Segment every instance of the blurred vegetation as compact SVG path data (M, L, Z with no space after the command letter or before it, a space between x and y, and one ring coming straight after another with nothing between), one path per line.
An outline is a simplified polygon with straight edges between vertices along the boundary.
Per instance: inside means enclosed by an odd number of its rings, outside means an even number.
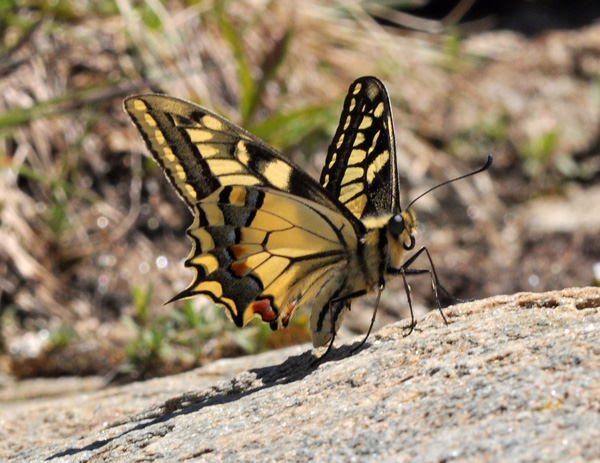
M483 180L452 186L454 193L437 200L438 213L425 211L425 219L436 218L456 226L455 243L500 242L492 224L507 216L506 204L522 202L542 191L561 191L565 181L592 182L600 169L594 159L598 134L583 131L598 120L594 109L580 110L579 132L555 119L531 127L521 122L529 116L517 93L496 95L497 88L479 89L475 80L496 71L508 90L529 82L502 76L499 66L524 46L523 38L510 36L504 45L510 51L499 60L497 40L471 40L457 21L445 21L437 34L410 33L377 21L382 15L393 18L385 3L313 0L305 2L249 1L71 1L5 1L0 2L0 268L0 355L13 375L103 374L124 380L180 371L223 356L255 352L309 340L306 314L297 315L291 329L274 333L264 324L255 321L241 331L228 321L222 311L201 298L166 307L162 304L186 285L190 277L180 263L190 250L184 231L192 219L151 160L122 109L122 98L135 92L164 92L202 104L238 123L317 175L338 120L342 101L349 84L360 75L377 75L389 84L397 127L407 128L398 154L403 193L413 198L430 183L442 181L493 151L497 156L497 192ZM499 268L487 263L473 274L445 276L458 281L454 291L472 296L480 274L497 275ZM474 224L463 211L480 196L486 191L487 212ZM597 91L599 76L583 67L578 72L579 83ZM517 273L514 279L488 291L512 291L520 288ZM492 263L493 243L479 254ZM567 72L551 62L553 73ZM531 89L545 76L535 75ZM466 233L457 232L460 224L468 228Z
M2 339L19 339L18 332L41 329L56 318L76 325L67 329L63 323L52 334L34 337L32 350L13 342L12 373L21 376L36 375L36 365L53 355L61 358L54 374L99 373L145 377L190 368L212 358L258 352L268 347L307 341L306 317L299 317L287 335L272 336L270 328L254 321L247 330L236 330L219 308L186 302L180 307L156 311L157 300L164 300L169 281L144 260L137 270L163 279L160 297L152 297L152 287L141 291L135 271L119 269L119 253L131 253L132 268L143 250L130 243L141 236L145 247L161 248L175 239L183 257L185 213L179 204L159 218L152 212L164 191L156 191L160 174L153 162L128 160L128 141L122 138L123 126L132 132L121 112L120 98L148 87L156 91L221 74L224 58L234 72L219 93L205 85L204 94L181 95L219 110L273 145L300 153L305 160L322 148L337 121L337 109L316 99L288 106L287 82L281 76L295 28L290 22L256 50L250 49L240 27L253 34L266 35L269 27L257 12L242 25L249 4L232 16L229 2L197 2L160 4L143 2L57 2L2 2L0 33L2 38L0 69L15 98L5 98L0 116L0 129L4 142L0 157L8 182L14 182L18 192L30 208L24 222L28 236L8 257L18 278L7 279L2 296ZM67 352L69 345L85 345L89 335L105 324L121 323L116 339L107 339L106 349L122 349L123 355L107 355L104 363L95 356L85 368ZM188 56L184 36L199 34L194 24L179 35L174 30L177 12L194 14L210 33L197 42L217 40L214 50L207 43L197 56ZM29 285L40 280L46 294L35 294L34 288L24 288L32 297L18 299L18 285ZM20 70L39 64L40 74L21 81ZM24 159L18 159L19 135L26 139ZM42 146L36 145L35 124L41 126ZM19 258L30 259L31 268L19 269ZM267 92L273 85L279 87L275 101ZM124 204L114 200L130 189ZM92 327L79 326L90 317L95 321ZM160 244L154 247L148 239L159 235ZM171 43L163 50L154 46L165 41ZM94 47L93 41L102 38L107 42ZM273 3L266 10L279 15ZM23 327L23 320L38 325ZM51 375L53 366L42 371ZM208 63L191 63L198 58Z

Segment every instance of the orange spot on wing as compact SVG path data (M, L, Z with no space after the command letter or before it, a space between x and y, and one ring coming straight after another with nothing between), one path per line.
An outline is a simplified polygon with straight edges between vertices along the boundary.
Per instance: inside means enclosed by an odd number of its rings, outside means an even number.
M235 273L236 276L243 276L251 270L246 264L246 261L238 261L230 265L231 270Z
M271 301L268 299L262 299L264 300L257 301L251 304L250 308L252 312L261 316L263 321L269 321L267 322L274 321L277 317L277 315L273 309L271 305Z
M291 316L297 306L297 303L298 302L294 301L287 305L286 313L282 321L283 326L287 326L289 322Z
M229 249L233 254L236 258L240 258L242 256L246 253L246 247L242 245L233 245L229 247Z

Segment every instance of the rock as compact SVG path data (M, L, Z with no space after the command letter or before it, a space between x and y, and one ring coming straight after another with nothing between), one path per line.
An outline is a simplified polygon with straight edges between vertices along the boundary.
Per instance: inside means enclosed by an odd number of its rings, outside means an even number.
M437 462L455 460L463 462L596 461L600 453L600 288L576 288L539 294L523 293L460 304L447 308L448 327L435 312L423 318L410 336L406 336L406 321L390 325L371 336L365 346L352 355L361 338L333 350L323 362L312 366L313 352L306 346L250 357L223 361L184 374L68 397L3 404L0 414L0 460L9 462L158 461L363 462L404 461Z

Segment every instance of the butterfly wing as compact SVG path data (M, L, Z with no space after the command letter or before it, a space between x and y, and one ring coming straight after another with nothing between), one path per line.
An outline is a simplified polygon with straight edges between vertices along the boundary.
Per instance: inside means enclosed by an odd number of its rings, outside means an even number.
M196 271L195 279L176 299L203 294L225 308L230 318L239 326L243 326L257 314L274 329L286 325L296 309L309 303L321 309L343 288L347 274L346 269L357 246L357 237L347 219L342 215L306 199L275 190L257 187L228 186L220 188L195 206L195 220L187 232L194 245L185 264ZM330 335L331 327L327 324L318 328Z
M358 240L365 227L342 205L325 191L321 185L266 144L239 127L201 107L185 101L162 95L141 95L126 99L124 105L141 134L151 154L164 171L168 179L194 214L194 221L187 232L194 245L185 264L196 272L193 282L172 300L203 294L225 308L228 315L240 327L257 314L274 329L286 325L296 309L305 304L313 304L313 343L320 345L329 339L336 323L329 313L329 300L347 288L351 268L357 268L356 259Z
M374 77L363 77L356 80L350 87L344 103L339 125L329 149L320 180L321 185L350 210L358 219L399 211L400 207L394 131L389 96L382 82Z
M261 140L223 118L202 107L186 101L164 95L151 94L128 97L124 102L124 106L143 138L150 152L180 196L192 211L197 202L205 198L222 186L232 185L261 186L288 192L334 209L338 208L319 184L306 173Z

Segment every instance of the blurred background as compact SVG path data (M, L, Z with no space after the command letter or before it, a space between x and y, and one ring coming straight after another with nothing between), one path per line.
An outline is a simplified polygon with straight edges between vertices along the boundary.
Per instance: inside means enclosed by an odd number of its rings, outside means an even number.
M480 1L236 0L102 0L4 1L0 2L0 389L23 378L97 375L102 385L179 372L217 359L308 341L308 311L297 315L290 329L274 332L259 322L238 330L219 309L203 298L163 305L191 281L192 273L182 266L191 246L184 232L193 218L151 159L121 106L124 96L145 92L162 92L199 103L237 123L284 153L318 178L349 84L359 76L374 75L385 81L393 104L403 205L431 186L481 166L490 152L496 158L490 171L437 190L416 202L414 209L420 219L418 245L427 245L443 285L458 298L478 298L521 291L540 291L598 284L600 277L600 7L596 1ZM409 316L401 280L390 283L382 298L376 327ZM365 332L374 306L373 296L355 302L342 336ZM435 307L428 276L410 279L417 317Z

